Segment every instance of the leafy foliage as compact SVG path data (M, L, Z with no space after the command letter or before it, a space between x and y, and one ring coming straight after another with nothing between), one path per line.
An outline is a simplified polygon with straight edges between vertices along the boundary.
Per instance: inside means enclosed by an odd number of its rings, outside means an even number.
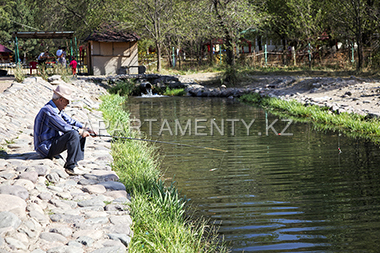
M221 0L133 0L129 1L117 0L9 0L0 2L0 43L12 49L15 47L11 34L16 31L74 31L79 41L85 39L89 33L104 23L115 24L117 28L135 32L144 39L140 42L140 52L147 52L149 47L155 51L156 60L152 64L160 73L165 56L171 68L173 49L181 51L177 56L178 65L185 63L187 56L193 58L191 64L200 66L206 62L214 64L213 52L208 50L207 45L213 44L216 40L224 42L221 48L224 54L223 61L227 64L223 68L234 66L237 55L237 45L246 39L251 41L253 47L262 50L262 44L270 40L282 46L282 50L290 46L306 51L309 43L317 51L323 47L330 48L339 41L346 47L355 47L358 60L356 68L361 69L365 60L364 47L371 46L374 53L379 48L377 38L379 33L380 1L354 0L350 1L328 0ZM21 55L34 60L39 53L48 48L52 50L63 45L68 46L66 41L56 40L27 39L18 41ZM370 55L369 61L373 60L373 68L378 66L376 56ZM322 32L328 37L327 41L320 38Z

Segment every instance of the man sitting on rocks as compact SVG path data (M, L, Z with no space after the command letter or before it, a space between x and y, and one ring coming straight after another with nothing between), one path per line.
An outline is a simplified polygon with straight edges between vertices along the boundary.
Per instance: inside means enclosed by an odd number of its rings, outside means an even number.
M89 172L78 166L77 162L84 159L85 138L91 135L95 136L97 134L94 131L88 128L84 128L85 125L71 118L63 111L72 99L72 91L67 85L58 85L54 91L52 99L40 110L35 119L34 126L34 148L42 157L51 159L66 150L67 150L67 158L64 167L66 172L70 175L80 175Z

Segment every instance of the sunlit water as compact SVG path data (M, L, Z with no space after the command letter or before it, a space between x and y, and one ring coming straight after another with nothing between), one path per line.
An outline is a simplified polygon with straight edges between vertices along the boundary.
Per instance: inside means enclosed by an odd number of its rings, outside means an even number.
M132 116L141 121L142 125L141 129L149 138L162 141L180 143L197 147L158 144L162 158L162 167L169 182L174 180L181 194L185 195L196 210L196 215L202 216L220 225L220 233L229 244L233 252L378 252L380 247L380 156L379 147L370 143L341 136L336 132L321 133L313 130L311 125L294 123L266 113L261 109L241 104L232 100L213 98L181 98L164 97L160 98L130 98L127 106ZM201 147L215 148L220 150L205 149ZM219 151L228 149L228 153Z
M146 91L146 95L145 93L142 93L140 97L137 98L143 97L141 98L153 98L162 97L166 97L163 95L157 94L153 94L151 89L147 89Z

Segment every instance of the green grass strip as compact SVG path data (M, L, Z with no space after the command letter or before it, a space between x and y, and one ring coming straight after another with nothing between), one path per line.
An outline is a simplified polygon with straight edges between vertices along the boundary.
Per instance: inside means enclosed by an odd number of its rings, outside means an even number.
M112 150L113 162L112 167L126 187L127 192L131 194L133 199L130 206L134 233L128 252L184 252L189 253L194 252L229 252L224 243L219 239L216 228L208 226L205 221L199 220L194 221L190 217L186 216L187 200L181 197L174 185L168 187L164 185L160 171L159 156L154 146L150 143L140 141L119 139L112 142ZM126 136L129 132L129 114L122 109L125 98L118 95L107 95L102 97L102 103L100 107L104 118L109 124L108 132L112 135L115 133ZM128 135L136 138L133 132Z
M329 130L338 131L350 137L358 137L367 139L376 143L380 143L380 121L377 119L370 119L364 116L356 114L352 114L344 112L339 114L331 112L328 108L315 105L310 106L306 106L294 100L288 101L270 97L261 97L261 94L254 93L252 94L247 94L240 97L240 101L253 105L259 105L273 114L283 117L287 117L299 122L312 122L317 130Z
M167 87L164 93L163 94L163 95L170 96L182 96L186 94L185 89L181 88L177 89L171 89L168 87Z

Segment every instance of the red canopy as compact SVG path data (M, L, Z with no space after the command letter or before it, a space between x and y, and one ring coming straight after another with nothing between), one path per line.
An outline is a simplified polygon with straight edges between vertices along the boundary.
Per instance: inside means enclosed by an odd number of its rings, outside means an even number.
M13 51L12 51L6 47L0 44L0 53L13 53Z

